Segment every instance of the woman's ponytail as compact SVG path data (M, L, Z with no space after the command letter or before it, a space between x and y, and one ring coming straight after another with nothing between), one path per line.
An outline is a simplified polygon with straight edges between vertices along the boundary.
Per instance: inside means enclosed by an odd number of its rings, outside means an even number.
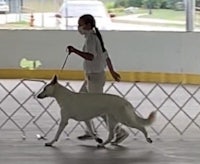
M103 52L105 52L106 51L102 37L100 32L96 26L95 28L96 34L100 41Z

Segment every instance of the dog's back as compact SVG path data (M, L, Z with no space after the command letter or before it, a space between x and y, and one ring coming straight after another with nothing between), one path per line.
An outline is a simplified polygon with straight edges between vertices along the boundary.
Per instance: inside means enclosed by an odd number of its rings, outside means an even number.
M109 94L88 93L73 93L75 94L66 97L67 101L65 101L65 109L63 110L67 110L68 114L75 119L80 120L84 120L91 119L91 118L107 114L119 113L119 110L124 110L120 107L124 106L127 101L124 101L121 97Z
M112 115L114 119L128 126L134 122L136 125L149 125L153 122L148 119L144 119L138 116L135 112L135 110L131 103L125 99L117 95L101 93L79 93L73 92L59 84L57 85L57 89L58 93L54 95L61 108L62 112L69 116L69 117L79 121L83 121L91 119L95 117L101 116L104 115ZM151 113L152 117L151 116L151 120L154 120L155 114Z

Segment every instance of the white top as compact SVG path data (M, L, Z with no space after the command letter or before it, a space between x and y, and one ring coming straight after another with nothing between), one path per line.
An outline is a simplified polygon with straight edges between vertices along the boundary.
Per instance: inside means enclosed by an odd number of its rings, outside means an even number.
M85 34L85 36L86 39L83 47L83 51L86 52L90 53L94 55L94 57L92 61L86 60L84 60L83 67L85 72L88 73L99 73L103 72L106 66L106 60L108 56L107 50L106 52L103 52L101 44L99 39L93 30L90 31L87 32L89 33Z

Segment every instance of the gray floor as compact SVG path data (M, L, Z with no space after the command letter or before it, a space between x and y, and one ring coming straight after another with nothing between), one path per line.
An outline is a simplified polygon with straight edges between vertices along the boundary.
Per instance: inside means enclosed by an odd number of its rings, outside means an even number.
M12 130L0 130L0 164L43 164L67 164L65 163L74 164L133 164L137 163L144 164L199 164L200 158L200 139L192 137L174 137L169 138L167 137L163 137L158 140L156 135L152 136L151 137L154 143L150 144L145 141L144 136L139 133L136 140L134 135L130 133L129 137L119 146L106 145L106 148L96 148L96 142L92 140L84 141L80 141L75 138L79 135L83 134L83 130L77 130L72 133L69 139L66 139L66 136L63 132L58 142L54 144L54 147L45 147L44 145L47 141L52 139L55 134L56 130L53 130L52 133L47 136L46 140L37 140L36 134L40 131L30 131L26 133L26 138L24 141L22 138L22 133L14 129ZM104 129L103 131L99 130L99 135L105 140L107 134Z
M75 139L61 140L52 147L47 147L43 146L45 141L41 140L25 140L25 141L14 139L8 140L0 140L0 163L11 164L34 164L38 163L43 164L62 164L66 163L75 164L127 164L138 163L145 164L149 163L154 164L199 164L200 158L200 147L199 140L186 141L182 140L170 140L166 141L162 140L155 140L153 144L149 144L141 140L130 140L126 141L120 146L113 146L109 145L105 148L97 148L95 142L91 141L86 141L82 142Z

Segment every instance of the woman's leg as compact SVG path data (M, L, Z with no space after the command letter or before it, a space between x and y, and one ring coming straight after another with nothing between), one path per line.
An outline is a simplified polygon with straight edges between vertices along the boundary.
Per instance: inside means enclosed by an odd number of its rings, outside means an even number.
M83 140L89 139L93 139L92 135L90 134L88 129L88 125L86 131L85 129L85 134L82 135L77 137L78 139ZM87 80L85 80L80 89L79 92L82 92L87 93L88 92L87 87ZM94 135L96 135L96 132L94 130L93 124L91 119L89 122L90 122L90 130L93 134Z
M105 72L100 72L102 73L95 73L87 74L87 88L88 92L93 93L103 93L103 89L105 84Z
M101 73L96 73L86 74L86 79L81 88L79 92L83 92L98 93L103 93L103 89L105 82L105 73L103 72ZM78 139L83 140L88 139L92 139L92 137L89 132L90 131L86 130L84 135L78 137ZM92 121L93 120L88 121L90 122L90 129L92 129L93 134L96 134L96 132L94 124Z

